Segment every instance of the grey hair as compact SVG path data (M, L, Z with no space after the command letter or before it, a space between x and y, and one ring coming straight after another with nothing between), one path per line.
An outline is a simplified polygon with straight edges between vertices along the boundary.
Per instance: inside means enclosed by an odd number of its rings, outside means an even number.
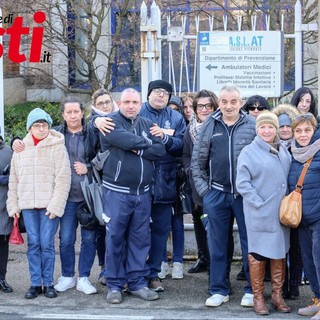
M224 91L233 92L237 92L239 94L239 98L242 99L241 94L239 88L235 85L231 83L228 83L226 84L220 88L219 95L221 95L221 92Z

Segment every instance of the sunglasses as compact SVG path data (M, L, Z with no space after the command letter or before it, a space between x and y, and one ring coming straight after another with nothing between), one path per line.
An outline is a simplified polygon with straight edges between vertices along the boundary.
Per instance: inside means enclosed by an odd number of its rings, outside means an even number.
M293 119L294 121L297 120L304 118L306 119L310 119L314 116L310 113L304 113L306 114L302 114L296 115Z
M266 107L262 106L249 106L247 109L250 111L255 111L257 108L258 111L262 111L268 109Z

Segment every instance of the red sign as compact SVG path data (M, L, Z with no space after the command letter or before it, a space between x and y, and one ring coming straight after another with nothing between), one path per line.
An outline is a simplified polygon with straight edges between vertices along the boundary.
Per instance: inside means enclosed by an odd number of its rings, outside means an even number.
M8 57L10 61L17 63L25 62L28 58L24 54L20 53L20 49L21 41L22 36L30 34L30 27L23 26L23 17L17 16L13 21L12 25L6 29L0 27L0 36L6 34L9 36L8 53ZM42 59L41 58L43 37L44 33L44 27L42 26L40 27L33 27L31 31L31 41L29 57L29 62L35 63L40 62L50 62L50 58L51 54L45 50ZM44 12L40 11L34 14L33 19L37 24L41 24L45 22L46 16ZM0 44L0 58L3 56L4 50L3 46Z

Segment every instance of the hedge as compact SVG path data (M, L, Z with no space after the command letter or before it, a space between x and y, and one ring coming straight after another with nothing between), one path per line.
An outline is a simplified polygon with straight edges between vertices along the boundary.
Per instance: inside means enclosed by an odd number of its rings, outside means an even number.
M20 136L18 137L23 137L27 134L26 127L26 123L29 112L35 108L39 107L45 110L52 118L54 127L62 122L62 118L60 110L60 104L56 103L43 102L39 102L31 103L33 102L28 102L23 104L9 105L4 107L4 116L5 136L5 140L8 144L13 137Z

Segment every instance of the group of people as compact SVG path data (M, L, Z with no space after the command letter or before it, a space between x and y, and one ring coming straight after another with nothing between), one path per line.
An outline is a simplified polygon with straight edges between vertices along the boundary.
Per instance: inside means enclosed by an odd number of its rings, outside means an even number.
M116 107L108 90L100 89L93 94L92 109L89 121L85 121L83 104L77 97L68 97L60 104L64 124L53 129L50 115L40 108L31 111L27 120L28 135L22 140L16 139L13 143L13 157L10 148L0 146L2 176L0 180L3 200L7 198L7 209L3 206L0 217L0 247L0 288L4 293L13 291L5 279L8 256L8 237L12 224L11 217L23 215L28 238L28 257L31 285L24 298L33 299L43 292L48 299L56 297L57 293L75 287L88 295L97 291L89 279L97 250L101 271L101 282L107 286L107 303L122 303L124 290L136 297L150 301L159 299L159 292L165 291L162 281L169 273L167 242L170 230L173 234L172 279L183 279L183 213L179 191L182 184L189 183L195 234L198 250L198 258L190 273L209 271L209 298L205 301L205 306L216 307L227 302L231 293L230 270L233 253L233 226L235 218L239 232L245 285L240 305L253 308L258 315L270 314L264 299L264 281L266 265L269 261L272 292L272 304L278 312L292 312L283 298L299 298L299 287L303 270L315 295L312 306L299 309L298 314L313 316L313 320L320 319L320 269L318 236L320 231L320 180L315 176L319 171L320 146L317 111L313 94L308 88L302 87L294 93L291 104L278 105L272 111L266 99L260 96L249 97L244 106L239 88L231 84L224 85L217 96L209 90L202 90L195 94L172 95L172 85L163 79L149 82L147 100L144 104L139 93L133 88L124 89ZM109 151L101 173L103 188L103 208L107 224L91 231L81 227L81 243L77 282L75 278L75 245L78 222L77 209L84 200L80 183L92 170L91 160L100 152ZM305 178L302 193L303 218L299 228L290 230L279 222L279 209L282 198L295 188L304 164L312 157L312 161ZM59 228L61 276L54 286L53 272L55 260L54 237Z

